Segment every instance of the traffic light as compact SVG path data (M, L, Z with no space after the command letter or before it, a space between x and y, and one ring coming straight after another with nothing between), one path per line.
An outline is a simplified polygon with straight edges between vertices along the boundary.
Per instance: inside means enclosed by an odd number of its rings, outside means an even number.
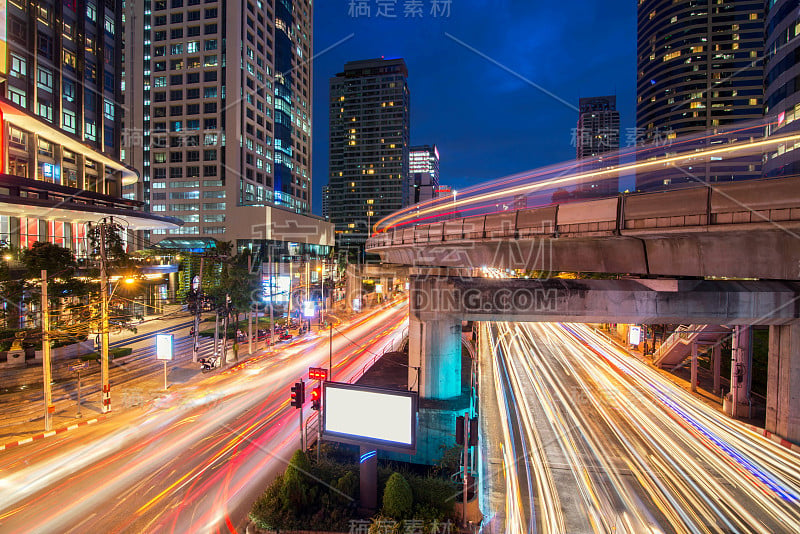
M476 446L478 443L478 418L471 418L469 424L470 428L469 429L469 437L468 446Z
M309 379L313 380L317 380L324 381L327 379L327 369L323 368L311 367L309 369Z
M464 416L456 416L456 444L460 445L464 445Z
M305 386L303 381L297 381L291 388L291 405L296 408L301 408L305 400Z
M321 388L318 386L312 390L311 395L311 402L312 402L311 406L313 410L319 411L321 406Z

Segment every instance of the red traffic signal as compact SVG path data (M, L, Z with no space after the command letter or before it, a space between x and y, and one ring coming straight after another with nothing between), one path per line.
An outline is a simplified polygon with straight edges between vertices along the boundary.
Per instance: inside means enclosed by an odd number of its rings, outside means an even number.
M301 408L305 400L305 386L303 381L299 381L294 384L291 388L291 406L297 408Z
M311 395L311 402L312 402L311 406L313 410L319 411L321 406L321 387L317 387L312 390Z
M323 381L327 380L328 371L325 368L311 367L309 369L309 380L318 380Z

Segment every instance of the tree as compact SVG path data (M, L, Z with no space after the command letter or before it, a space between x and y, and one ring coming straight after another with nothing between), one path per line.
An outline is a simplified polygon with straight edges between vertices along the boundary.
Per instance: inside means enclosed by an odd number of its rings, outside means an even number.
M37 241L28 249L22 252L22 262L27 272L28 278L39 278L42 270L47 270L49 277L59 277L65 279L69 278L73 276L77 267L77 263L74 255L72 251L63 247L47 242L41 242Z
M87 233L92 252L92 256L94 260L99 262L102 256L101 245L103 240L101 236L103 225L105 228L105 240L106 266L107 270L125 268L133 268L134 262L125 250L123 236L126 230L124 226L118 223L112 222L102 222L91 227Z
M413 504L413 496L411 488L407 481L400 473L394 472L389 478L385 487L383 497L383 512L394 519L399 520L405 519L412 510Z
M312 501L311 489L308 483L308 477L311 470L311 464L305 452L301 450L297 450L293 455L289 465L283 477L283 485L281 489L281 498L285 509L290 512L296 515L303 511Z
M240 313L248 311L254 302L254 296L260 288L259 276L248 271L248 262L249 250L230 258L222 258L220 266L220 272L217 285L208 290L208 294L221 306L225 303L227 298L231 299L229 312L233 315L235 323L238 327Z

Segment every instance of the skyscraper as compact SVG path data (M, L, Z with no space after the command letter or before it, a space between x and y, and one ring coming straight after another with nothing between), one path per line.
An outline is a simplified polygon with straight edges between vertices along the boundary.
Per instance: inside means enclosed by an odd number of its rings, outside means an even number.
M344 246L362 246L367 236L367 227L393 212L408 204L408 152L410 133L410 95L407 81L408 73L404 59L378 59L347 62L343 71L330 79L330 137L329 170L330 220L334 223L338 242Z
M322 215L324 219L329 220L330 218L330 193L329 186L325 185L322 189Z
M576 158L581 159L619 150L620 115L616 108L616 96L595 97L579 98L579 115L576 133Z
M202 249L212 238L235 242L239 248L268 234L253 228L261 220L268 228L273 212L309 214L311 206L312 1L306 0L143 0L128 3L126 26L126 103L129 117L125 124L141 144L127 149L128 161L142 170L142 181L136 194L151 212L175 215L186 222L171 242ZM169 237L162 231L149 236L153 242Z
M435 198L439 183L439 171L440 162L439 153L436 145L423 145L409 148L409 183L410 189L408 197L408 204L414 204Z
M768 9L766 17L766 41L764 65L764 111L771 123L767 127L767 134L771 135L778 134L783 135L800 130L800 64L797 60L800 56L800 16L797 0L768 0L767 5ZM767 176L795 175L800 174L800 142L779 147L777 151L766 155L764 159L763 174Z
M116 38L122 26L122 1L73 0L53 3L3 2L4 16L0 21L8 35L0 43L0 186L0 242L26 248L39 240L71 248L79 257L87 252L87 224L109 216L127 221L129 228L177 228L173 220L140 212L136 203L122 198L122 188L137 183L137 171L121 163L121 101L122 50Z
M616 96L595 97L579 98L579 115L576 131L576 158L580 160L591 159L591 161L580 164L580 170L588 170L618 163L616 153L619 148L620 126L620 115L616 108ZM616 178L606 178L600 181L582 183L576 189L575 194L583 197L612 195L618 193L618 177ZM612 161L603 161L602 155L612 153Z
M668 146L677 138L703 132L733 130L732 125L760 119L762 115L763 79L761 59L764 47L764 2L760 0L641 0L638 5L637 82L637 143L651 146ZM759 158L743 160L707 163L694 166L688 174L676 169L637 178L637 189L645 190L688 183L738 180L759 177L761 173ZM731 138L752 136L753 132L740 133Z

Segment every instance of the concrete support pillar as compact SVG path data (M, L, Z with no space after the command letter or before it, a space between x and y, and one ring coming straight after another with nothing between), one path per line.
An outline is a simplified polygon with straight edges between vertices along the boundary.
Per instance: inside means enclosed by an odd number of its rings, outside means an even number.
M767 400L765 429L796 444L800 444L800 323L781 326L770 326L769 339Z
M691 392L697 392L698 372L698 348L697 343L692 343L691 354Z
M720 395L721 391L720 381L721 377L721 347L719 344L715 344L712 349L712 362L713 384L713 393L716 395Z
M411 316L409 326L409 368L408 382L412 390L419 391L421 398L448 399L458 397L461 393L461 320L445 314L442 319L430 321L418 321Z
M743 325L736 325L734 329L732 341L731 362L731 390L726 397L727 403L726 413L733 417L749 416L750 393L752 362L752 344L751 327Z

